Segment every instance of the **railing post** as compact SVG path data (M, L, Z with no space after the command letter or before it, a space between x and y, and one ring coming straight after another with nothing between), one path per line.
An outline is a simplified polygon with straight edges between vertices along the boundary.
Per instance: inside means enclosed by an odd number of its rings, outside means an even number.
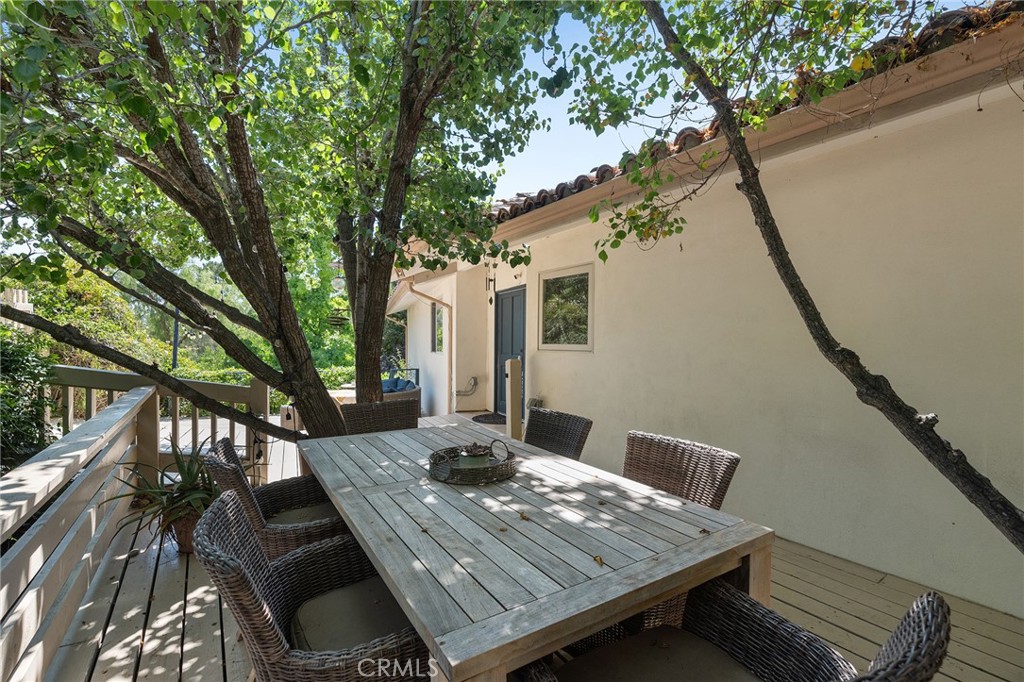
M171 427L171 433L172 449L181 447L180 438L180 398L175 395L168 398Z
M43 410L42 421L39 425L39 438L40 442L45 442L50 431L51 423L51 403L49 390L49 386L43 385L38 390L38 396L43 405Z
M269 450L265 435L257 433L253 428L248 428L246 445L255 485L267 482L268 478ZM269 407L270 401L268 385L256 378L251 378L250 383L249 409L257 417L265 420L269 418Z
M74 425L74 387L70 386L63 386L61 396L62 404L61 408L62 430L62 434L65 435L71 431Z
M160 413L159 404L159 394L155 391L143 404L137 416L137 461L155 467L159 466Z
M505 364L506 382L506 415L507 435L513 439L522 440L522 375L521 360L517 358L510 358Z
M88 420L93 418L96 414L96 391L92 388L87 388L85 391L85 419Z

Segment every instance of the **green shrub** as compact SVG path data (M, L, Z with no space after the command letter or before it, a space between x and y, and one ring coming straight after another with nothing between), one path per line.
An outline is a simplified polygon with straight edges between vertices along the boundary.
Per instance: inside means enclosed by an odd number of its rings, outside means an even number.
M348 366L318 367L318 372L326 387L330 390L340 389L342 385L354 382L355 372L354 367Z
M20 332L4 326L0 326L0 437L0 473L5 473L44 448L53 440L52 430L45 420L45 411L50 402L45 396L44 388L50 377L52 362L41 352L45 344L41 338Z
M173 372L177 378L247 386L252 378L247 371L235 368L203 369L180 367ZM326 387L331 390L338 389L344 384L351 383L354 379L354 367L348 366L319 367L318 371ZM288 404L288 396L275 390L271 390L270 397L270 415L278 413L283 405Z

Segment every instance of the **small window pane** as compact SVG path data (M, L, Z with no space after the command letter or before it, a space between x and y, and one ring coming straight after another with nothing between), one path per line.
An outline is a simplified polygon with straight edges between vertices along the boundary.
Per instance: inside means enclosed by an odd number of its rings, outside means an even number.
M587 345L589 341L588 316L589 308L589 273L580 273L571 275L543 280L543 318L542 343L556 345Z
M441 352L443 348L444 335L443 330L443 308L432 302L431 307L432 339L432 352Z

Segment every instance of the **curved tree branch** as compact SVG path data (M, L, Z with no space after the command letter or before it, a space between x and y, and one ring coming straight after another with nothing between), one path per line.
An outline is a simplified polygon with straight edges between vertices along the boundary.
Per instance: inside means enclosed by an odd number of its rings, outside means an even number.
M127 260L128 254L140 254L146 261L145 275L140 281L150 289L183 310L186 306L181 304L182 296L193 299L197 303L223 315L231 322L250 330L264 338L269 339L269 334L261 322L197 288L165 267L139 244L126 235L120 233L117 240L126 248L119 254L110 253L110 236L100 234L74 219L67 216L61 216L57 228L60 234L72 238L98 253L108 253L120 268L126 271L132 269ZM111 232L120 232L115 229Z
M642 4L670 53L679 60L701 94L715 110L731 152L737 163L741 179L736 188L746 197L776 270L821 354L853 385L859 400L881 412L887 420L1019 549L1024 554L1024 513L968 462L964 453L939 436L933 429L939 418L933 414L922 414L902 400L885 377L871 373L853 350L844 347L834 338L792 262L759 179L759 171L750 153L726 91L712 80L693 54L684 48L659 3L653 0L644 0Z
M206 301L214 301L218 312L225 310L234 311L232 317L241 317L247 320L251 319L235 309L202 292L167 269L131 239L123 237L118 242L126 245L125 249L117 254L111 253L111 257L122 270L128 271L132 269L127 260L130 254L140 255L144 258L143 275L138 281L180 309L193 327L200 329L223 348L226 353L254 376L277 389L289 393L291 388L280 372L264 362L254 353L204 305ZM63 217L58 224L57 230L62 234L70 236L95 251L110 247L109 238L103 237L70 218ZM105 245L100 239L109 239Z
M125 285L109 274L91 264L77 251L63 239L59 233L53 231L52 236L57 244L65 254L86 270L116 289L146 305L162 312L170 317L174 317L174 310L142 292ZM206 331L188 319L183 319L185 323L198 331Z
M84 336L78 329L70 325L62 326L34 314L19 310L6 304L0 304L0 316L47 333L56 340L88 352L150 379L188 400L198 407L268 435L293 442L302 435L260 419L250 412L244 412L221 403L201 393L183 381L135 358Z
M204 161L194 133L178 112L171 107L183 148L179 148L172 136L152 148L162 166L141 163L137 155L125 157L162 191L196 220L221 256L226 269L252 305L258 316L265 323L277 319L277 312L267 296L263 272L249 250L241 248L235 227ZM52 16L51 22L66 43L81 50L80 64L92 80L100 85L105 85L111 74L99 63L100 50L95 43L96 33L93 26L81 16L72 21L60 13ZM156 65L154 76L166 85L173 85L173 78L157 35L152 33L147 36L147 59ZM129 111L123 111L124 116L138 133L152 133L145 119ZM138 82L131 80L131 86L136 87Z
M91 264L59 235L59 234L53 233L54 238L60 248L79 265L110 285L127 295L173 318L176 317L190 327L209 336L225 349L229 356L236 360L245 369L265 383L287 393L291 387L284 382L283 376L272 367L264 363L243 344L235 335L225 328L213 329L208 325L195 321L188 315L180 316L172 309L149 296L123 284L114 277Z

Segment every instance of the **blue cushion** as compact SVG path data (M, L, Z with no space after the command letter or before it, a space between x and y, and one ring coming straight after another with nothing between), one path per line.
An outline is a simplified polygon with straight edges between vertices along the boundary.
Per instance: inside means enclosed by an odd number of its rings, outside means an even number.
M399 379L395 390L402 391L410 391L415 389L416 385L413 381L401 379Z
M389 393L394 392L399 389L397 389L397 382L400 380L396 378L391 378L382 381L382 388L384 393Z

